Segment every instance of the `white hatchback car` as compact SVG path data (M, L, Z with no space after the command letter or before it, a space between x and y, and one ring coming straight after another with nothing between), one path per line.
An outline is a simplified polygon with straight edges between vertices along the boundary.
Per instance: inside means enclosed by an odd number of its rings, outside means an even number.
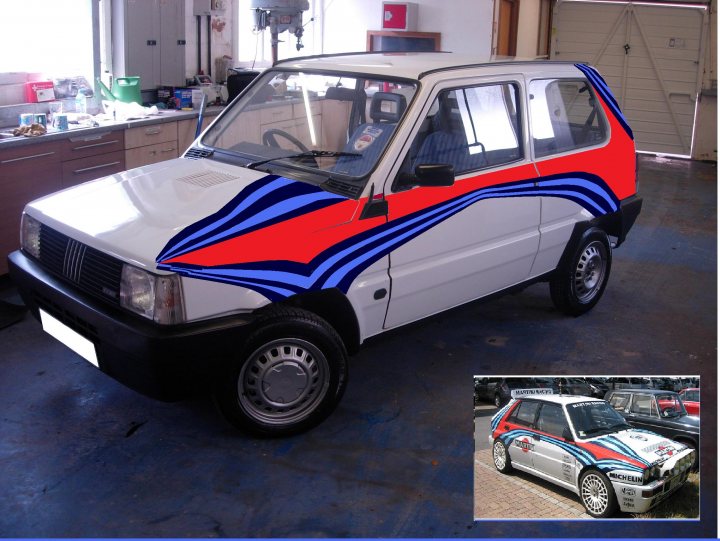
M209 384L223 414L236 425L259 434L290 434L315 425L334 409L345 389L348 357L366 338L495 292L541 280L549 281L552 299L559 309L576 316L590 309L602 296L610 273L612 248L621 245L640 211L633 135L604 81L593 68L580 64L544 62L495 62L445 53L336 55L289 59L264 72L227 108L181 158L139 168L81 185L30 203L23 213L21 250L10 255L11 275L43 326L111 376L144 393L164 399L178 398L197 385Z

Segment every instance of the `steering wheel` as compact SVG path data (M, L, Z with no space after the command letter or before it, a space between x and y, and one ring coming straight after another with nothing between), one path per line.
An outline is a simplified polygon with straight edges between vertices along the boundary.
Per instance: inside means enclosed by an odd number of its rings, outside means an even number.
M303 152L309 152L309 149L298 139L294 136L280 129L269 129L263 133L262 140L263 144L267 146L272 146L277 148L281 148L275 136L280 136L288 140Z
M277 148L281 148L276 138L277 135L289 141L294 145L302 152L309 153L310 151L298 138L282 130L273 128L268 130L263 133L262 139L263 145L270 146ZM319 165L317 161L314 157L310 157L301 159L301 163L304 163L313 167L319 168Z

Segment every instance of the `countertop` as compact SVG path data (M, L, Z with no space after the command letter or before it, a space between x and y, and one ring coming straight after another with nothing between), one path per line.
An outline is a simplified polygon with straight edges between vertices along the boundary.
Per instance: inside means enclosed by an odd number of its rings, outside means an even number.
M0 151L7 148L12 148L77 137L91 136L95 134L103 133L148 125L191 119L196 119L200 111L163 110L159 114L140 119L124 121L106 121L95 127L83 126L72 127L65 131L58 131L50 128L47 134L41 136L31 137L20 136L9 138L0 139ZM206 109L204 117L216 117L225 107L219 106L211 106ZM1 131L13 131L11 129Z

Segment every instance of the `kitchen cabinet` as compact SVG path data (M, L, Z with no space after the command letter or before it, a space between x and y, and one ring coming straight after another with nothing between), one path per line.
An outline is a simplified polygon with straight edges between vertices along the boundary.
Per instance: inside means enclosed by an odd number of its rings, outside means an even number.
M178 121L169 122L131 128L125 130L125 167L130 169L178 157Z
M125 170L124 133L121 129L109 132L95 133L90 135L71 137L63 141L62 154L62 187L65 188Z
M185 0L114 0L112 4L112 13L113 73L116 77L139 76L142 90L156 89L158 85L177 86L185 86Z
M25 204L32 200L60 189L62 176L61 159L63 144L62 140L40 145L31 145L5 149L0 149L0 220L0 274L7 273L7 255L19 247L20 217Z

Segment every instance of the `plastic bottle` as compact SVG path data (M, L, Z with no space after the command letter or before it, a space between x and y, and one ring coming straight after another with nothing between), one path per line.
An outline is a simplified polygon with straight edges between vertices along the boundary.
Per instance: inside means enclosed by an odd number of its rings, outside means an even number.
M76 95L75 102L75 111L78 113L87 113L87 107L86 96L80 89Z

